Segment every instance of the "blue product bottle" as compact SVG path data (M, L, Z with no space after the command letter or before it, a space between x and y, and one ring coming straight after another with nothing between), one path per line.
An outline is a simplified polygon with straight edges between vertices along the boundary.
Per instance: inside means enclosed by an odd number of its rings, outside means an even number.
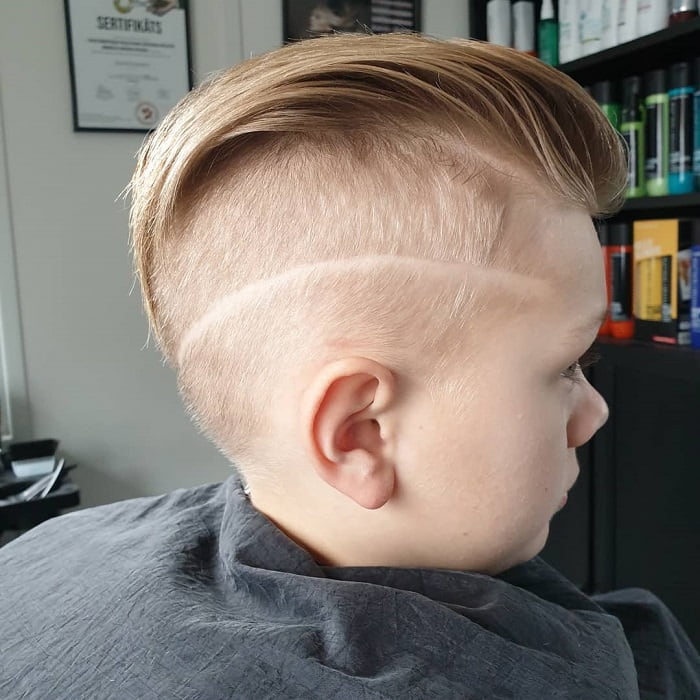
M700 192L700 57L695 59L694 67L695 69L695 80L696 90L694 94L694 146L693 167L695 190Z
M669 175L668 188L669 194L685 194L693 192L694 187L693 158L694 154L693 145L693 109L694 89L691 74L691 64L687 62L673 64L670 71L669 110Z
M693 235L691 250L691 303L690 311L691 325L691 345L693 348L700 349L700 226L696 225Z

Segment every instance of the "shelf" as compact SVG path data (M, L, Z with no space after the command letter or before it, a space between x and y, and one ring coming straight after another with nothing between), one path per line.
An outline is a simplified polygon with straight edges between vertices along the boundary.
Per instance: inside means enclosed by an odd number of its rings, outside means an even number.
M700 54L700 17L693 20L681 23L611 48L560 65L559 69L584 85L603 79L618 79L633 74L640 74L658 67L665 67L674 62L691 59Z
M679 377L697 380L700 376L700 350L685 346L681 346L637 340L620 340L609 337L601 337L596 340L596 346L602 357L602 362L611 360L625 366L645 371L663 371Z
M672 195L660 197L649 197L631 198L626 201L621 210L616 216L623 216L631 218L639 213L640 218L648 218L658 216L662 218L693 217L700 217L700 192L681 195Z

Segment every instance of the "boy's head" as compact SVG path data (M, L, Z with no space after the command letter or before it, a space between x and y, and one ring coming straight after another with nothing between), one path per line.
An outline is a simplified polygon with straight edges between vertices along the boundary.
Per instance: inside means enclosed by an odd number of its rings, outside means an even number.
M132 183L132 230L136 262L152 327L164 353L177 372L181 394L200 427L241 470L256 506L324 562L336 564L422 566L495 572L536 555L545 543L549 521L578 474L574 448L588 440L606 419L607 409L575 364L594 339L606 301L602 259L590 216L616 209L624 191L627 170L619 138L591 98L571 80L537 60L508 49L476 42L444 42L409 34L333 36L284 47L223 72L185 97L144 145Z

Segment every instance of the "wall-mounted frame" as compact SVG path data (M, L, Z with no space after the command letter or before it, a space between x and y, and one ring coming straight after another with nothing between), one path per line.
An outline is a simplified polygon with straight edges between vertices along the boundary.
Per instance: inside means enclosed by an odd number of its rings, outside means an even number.
M147 132L155 128L164 115L192 88L192 80L188 9L188 0L64 0L71 78L74 131L116 131Z
M352 32L378 34L396 31L420 31L420 0L283 0L284 43L341 32Z

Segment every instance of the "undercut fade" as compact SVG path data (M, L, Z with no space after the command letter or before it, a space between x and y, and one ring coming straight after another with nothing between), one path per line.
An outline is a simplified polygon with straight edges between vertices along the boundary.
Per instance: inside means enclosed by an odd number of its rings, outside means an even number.
M422 285L433 278L420 262L460 262L475 269L508 266L508 237L504 229L507 201L519 173L525 173L554 199L598 217L618 210L626 187L626 158L621 139L593 99L572 79L534 58L513 50L476 41L442 41L411 33L382 35L339 35L298 42L252 59L216 75L188 94L167 116L142 147L131 183L131 230L134 259L151 328L165 357L177 371L179 388L193 420L242 471L284 460L272 453L276 427L269 417L270 402L283 400L308 369L349 351L362 353L436 388L453 333L466 331L478 310L468 274L459 284L437 288L427 298Z

